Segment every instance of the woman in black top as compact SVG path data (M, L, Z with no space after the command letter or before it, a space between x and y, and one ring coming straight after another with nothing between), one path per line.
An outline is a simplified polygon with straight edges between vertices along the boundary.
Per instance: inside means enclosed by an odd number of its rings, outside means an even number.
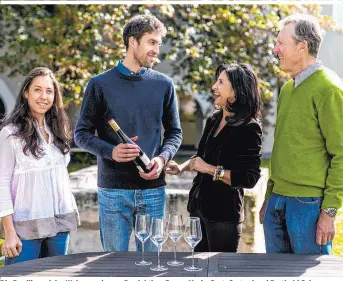
M188 210L191 216L200 217L203 236L202 241L196 246L195 251L228 252L236 252L242 230L242 223L244 219L243 206L244 188L253 188L260 177L260 154L262 139L262 130L259 122L261 99L256 75L249 65L232 63L220 65L216 71L216 82L213 86L215 104L218 109L207 121L196 155L184 163L180 165L173 161L169 162L166 168L166 172L175 175L187 170L198 172L189 195Z

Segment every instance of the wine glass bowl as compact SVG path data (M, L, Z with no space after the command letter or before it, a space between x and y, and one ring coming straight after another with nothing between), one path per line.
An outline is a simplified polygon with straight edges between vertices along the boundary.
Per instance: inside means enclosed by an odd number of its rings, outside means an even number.
M151 222L150 231L150 239L157 248L158 250L158 265L155 267L150 267L151 270L156 271L165 271L169 268L160 265L160 252L162 248L163 243L167 240L168 236L165 219L160 218L152 218Z
M192 265L184 268L187 271L201 271L202 269L203 268L195 267L194 262L194 249L197 244L201 241L202 237L201 225L200 220L198 217L188 217L186 220L184 234L184 239L188 245L192 248Z
M176 256L176 246L177 242L181 239L183 232L183 222L182 215L170 214L169 215L167 229L169 238L173 241L174 245L174 260L172 261L167 262L168 265L173 266L179 266L184 264L183 262L179 261L177 261Z
M135 262L136 265L150 265L153 263L150 261L145 261L144 258L144 244L148 239L150 235L150 230L151 218L149 215L145 214L138 214L136 215L135 228L135 235L140 242L141 240L142 246L142 260L138 262Z

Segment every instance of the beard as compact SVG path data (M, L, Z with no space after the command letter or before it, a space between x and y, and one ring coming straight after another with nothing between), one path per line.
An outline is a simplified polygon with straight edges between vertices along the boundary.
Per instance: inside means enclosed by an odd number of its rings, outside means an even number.
M138 62L141 67L152 68L154 64L154 61L150 61L148 55L149 54L143 55L139 55L138 53L134 52L134 57L137 62Z

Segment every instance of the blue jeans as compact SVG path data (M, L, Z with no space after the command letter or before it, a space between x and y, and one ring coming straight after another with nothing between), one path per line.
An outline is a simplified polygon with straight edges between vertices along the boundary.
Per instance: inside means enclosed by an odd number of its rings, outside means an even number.
M14 264L20 262L41 258L55 256L66 255L68 250L69 239L70 235L69 232L64 232L62 233L58 233L56 236L47 238L40 239L26 240L21 240L22 244L22 251L18 257L10 258L5 258L5 264L7 265Z
M142 190L109 189L105 188L98 188L99 216L100 231L101 241L104 251L108 252L115 251L128 251L129 247L129 242L131 233L134 228L136 214L145 213L150 215L151 217L160 218L164 218L165 198L165 186L159 188ZM145 251L157 251L157 248L151 242L149 238L144 245ZM136 240L136 249L141 252L141 243Z
M266 249L266 253L284 253L307 254L331 254L332 246L332 241L322 246L316 244L316 236L317 222L321 209L322 197L291 197L278 195L273 193L269 199L263 223L264 229Z

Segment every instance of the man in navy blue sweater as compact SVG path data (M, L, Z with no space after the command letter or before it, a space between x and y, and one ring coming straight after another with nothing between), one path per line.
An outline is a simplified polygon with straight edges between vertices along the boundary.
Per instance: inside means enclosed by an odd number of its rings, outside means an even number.
M81 148L97 156L98 170L98 192L100 232L102 245L105 251L128 251L129 239L133 228L135 215L139 213L146 213L154 217L160 218L164 216L165 200L165 176L163 170L164 165L175 155L181 143L182 135L177 104L177 98L172 80L165 75L151 69L158 55L162 39L166 33L165 27L156 17L149 15L139 15L132 18L124 27L123 36L127 52L124 60L120 61L117 66L92 78L88 83L81 108L80 116L75 129L75 142ZM136 144L123 144L107 122L113 118L121 128L147 155L152 160L148 166L152 170L148 173L140 173L132 161L140 154ZM151 251L155 250L151 243L147 243L146 250ZM164 136L162 142L162 124L164 129Z

